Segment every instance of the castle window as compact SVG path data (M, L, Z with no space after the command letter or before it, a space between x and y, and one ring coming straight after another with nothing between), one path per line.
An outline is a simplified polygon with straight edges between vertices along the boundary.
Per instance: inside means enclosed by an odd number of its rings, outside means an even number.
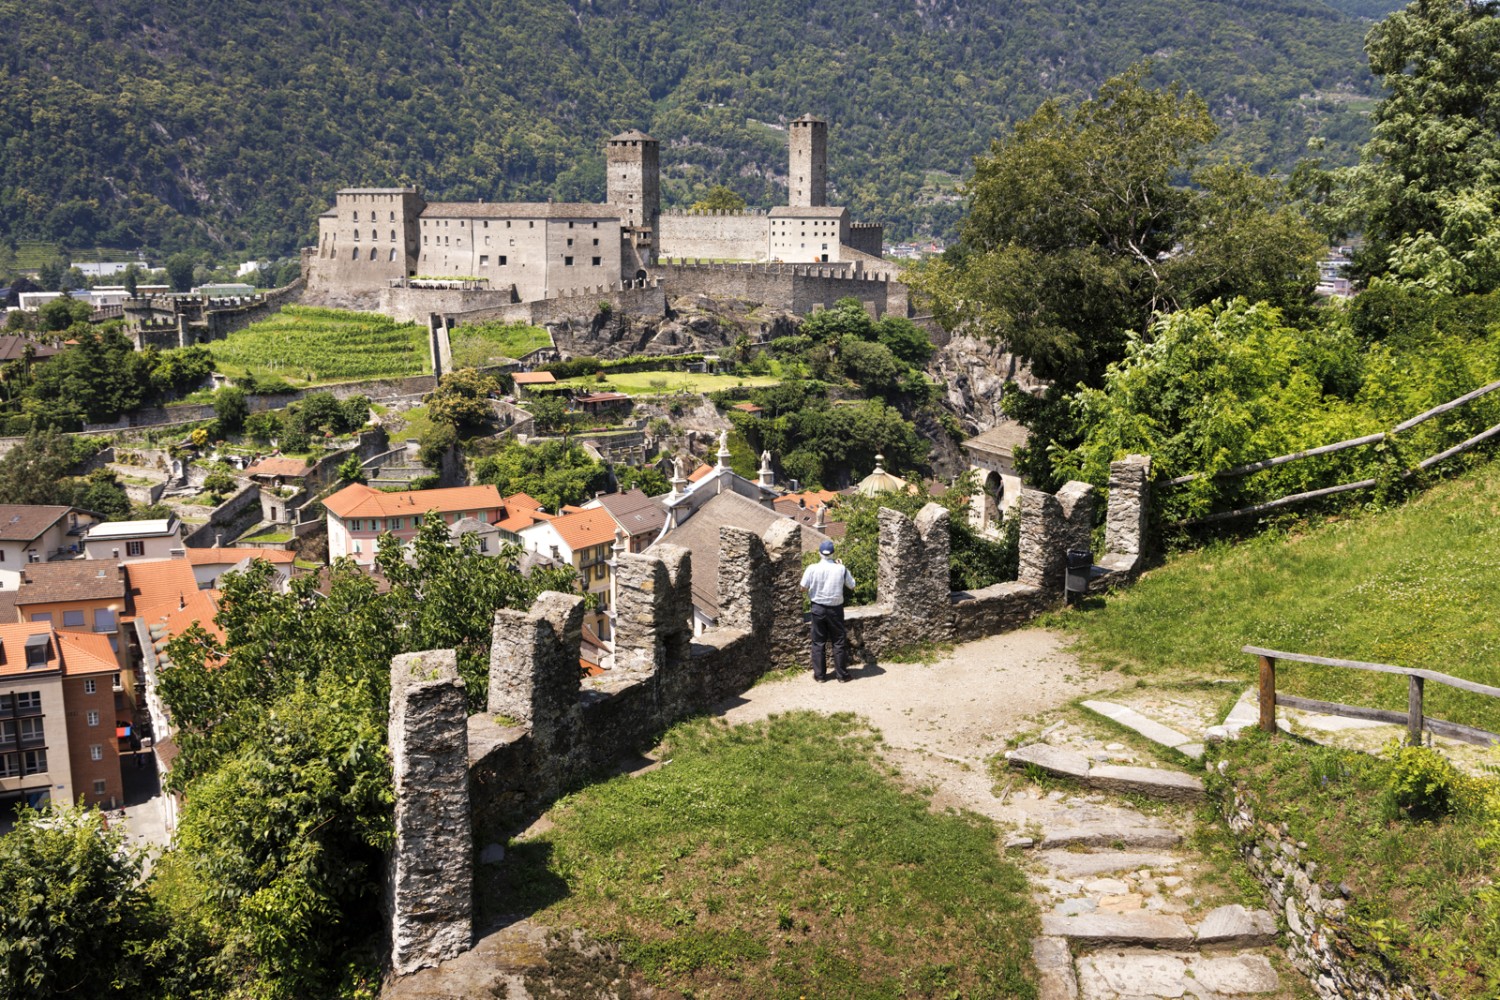
M528 223L528 228L534 228L534 220L529 220Z
M563 260L565 266L572 266L574 262L574 258L571 256L565 256Z
M357 228L353 232L353 240L357 242L360 238L360 232Z
M397 259L397 250L393 247L390 251L390 255L389 260L393 262Z
M488 228L488 222L486 219L483 223L483 228Z
M376 260L377 252L377 248L371 247L369 254L369 259L372 261Z
M389 213L389 221L394 222L396 218L394 211Z
M599 245L599 241L596 237L592 242L594 246L598 246Z
M592 258L592 265L597 267L601 265L601 257L596 256Z
M507 263L507 255L499 255L497 258L497 262L498 266L505 266Z
M487 255L481 255L480 260L480 267L487 267L489 263L489 259Z
M428 241L428 237L427 234L423 234L423 244L426 245Z
M359 255L359 248L352 248L351 255L351 259L357 260Z
M357 222L359 221L359 214L357 210L352 213L352 221Z
M572 238L568 238L567 241L567 245L571 247L571 245L572 247L574 242Z
M511 222L510 220L506 220L506 228L511 228Z
M568 223L568 228L573 230L574 226L574 222L570 221Z
M390 238L392 242L396 242L396 232L393 228L390 232Z
M485 239L485 245L488 246L490 245L490 238L487 234L484 239Z
M465 224L464 220L460 220L460 227L463 228Z

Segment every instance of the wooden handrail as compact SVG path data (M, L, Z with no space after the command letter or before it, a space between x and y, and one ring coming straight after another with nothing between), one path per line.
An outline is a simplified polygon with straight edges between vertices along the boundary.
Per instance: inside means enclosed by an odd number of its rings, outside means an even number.
M1500 743L1500 735L1484 730L1425 716L1423 710L1425 681L1429 680L1472 693L1490 697L1500 697L1500 689L1429 670L1287 652L1246 645L1240 651L1259 657L1259 725L1262 730L1273 733L1276 729L1275 710L1277 705L1338 716L1393 723L1407 722L1408 742L1419 745L1423 727L1438 735L1484 746ZM1276 689L1276 664L1278 660L1354 669L1408 677L1408 707L1405 713L1361 707L1277 694Z

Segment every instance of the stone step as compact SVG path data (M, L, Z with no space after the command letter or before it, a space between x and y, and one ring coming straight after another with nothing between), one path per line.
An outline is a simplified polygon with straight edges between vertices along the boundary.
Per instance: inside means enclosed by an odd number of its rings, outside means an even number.
M1275 917L1267 910L1249 910L1238 903L1219 907L1208 913L1200 923L1197 933L1197 945L1202 947L1212 946L1242 948L1270 946L1276 942L1277 926Z
M1072 956L1066 940L1056 937L1038 937L1032 939L1032 954L1038 973L1038 1000L1077 1000L1079 993Z
M1091 700L1082 702L1082 706L1131 730L1159 745L1174 749L1196 759L1201 759L1203 751L1202 743L1169 727L1155 721L1129 707L1103 701Z
M1203 797L1203 787L1201 779L1183 772L1167 769L1092 764L1087 757L1076 752L1040 743L1022 747L1008 753L1010 764L1014 768L1036 767L1052 775L1081 781L1093 787L1108 791L1130 791L1170 800L1189 800Z
M1073 915L1047 914L1042 915L1043 935L1063 938L1076 945L1095 947L1105 945L1176 949L1190 948L1194 943L1194 933L1179 916L1140 912L1119 914L1091 912Z
M1078 825L1058 826L1046 830L1038 846L1042 850L1076 847L1092 847L1101 848L1114 847L1150 850L1176 847L1182 840L1181 833L1166 827L1151 825L1124 825L1084 823Z
M1118 851L1081 852L1062 850L1048 850L1038 852L1037 859L1059 878L1077 879L1115 872L1148 869L1175 868L1182 863L1181 859L1168 854Z
M1187 953L1170 953L1131 950L1085 955L1077 961L1077 980L1085 997L1176 998L1186 996L1224 998L1268 993L1280 989L1279 978L1266 957L1258 954L1215 957L1208 957Z

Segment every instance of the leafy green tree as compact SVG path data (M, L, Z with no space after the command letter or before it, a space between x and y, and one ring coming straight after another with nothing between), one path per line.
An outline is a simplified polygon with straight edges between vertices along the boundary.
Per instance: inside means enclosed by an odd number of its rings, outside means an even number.
M63 502L63 491L75 465L83 458L73 439L54 430L33 432L0 459L0 503L35 505L59 504Z
M648 496L658 496L670 492L671 486L669 478L653 466L617 466L614 471L621 491L637 488L641 490Z
M92 314L92 307L87 303L73 298L65 293L63 296L43 304L38 311L44 329L50 331L64 331L78 323L86 323Z
M133 298L137 296L139 285L140 268L134 263L130 263L125 270L123 277L123 286L128 296Z
M569 424L567 403L557 394L538 394L531 399L529 408L538 431L549 433L565 430Z
M185 253L177 253L168 257L165 266L169 281L174 291L180 293L185 293L190 291L194 283L194 260Z
M838 361L845 374L867 394L873 396L888 396L899 387L907 368L884 344L854 339L847 339L841 342Z
M43 291L62 291L67 265L64 261L53 258L42 263L38 269L37 280Z
M364 483L368 480L364 473L362 464L358 454L351 454L339 465L338 474L341 480L350 483Z
M58 498L73 506L102 515L109 520L122 520L130 518L131 506L128 495L114 472L104 467L91 471L83 477L64 480Z
M498 391L498 385L493 378L482 375L474 368L465 368L442 375L437 389L426 399L431 420L449 424L462 435L472 433L486 427L494 418L489 398L490 394Z
M214 394L214 408L220 435L232 435L238 433L243 429L248 413L248 405L245 391L238 387L225 385L216 390Z
M1491 0L1417 0L1373 27L1365 43L1372 71L1380 77L1388 93L1375 108L1372 137L1353 176L1368 242L1360 262L1366 274L1392 270L1402 279L1458 292L1481 291L1500 286L1500 55L1500 6Z
M475 482L495 485L504 496L523 491L554 512L564 505L583 503L608 486L608 469L590 458L580 446L562 441L546 441L525 446L510 440L496 453L479 458L474 464Z
M123 832L107 829L100 812L62 807L44 813L22 810L12 831L0 839L0 983L7 998L104 997L146 987L143 957L157 932L152 926L153 906L141 883L141 853L125 848Z
M310 435L320 436L326 432L337 432L343 429L345 421L345 415L338 400L331 392L313 392L300 400L295 409L295 419L299 426Z
M364 427L369 418L370 408L370 398L361 394L356 394L343 399L340 404L341 418L341 430L346 433L357 431Z
M254 441L259 444L268 445L282 434L282 416L276 411L272 410L256 411L245 419L245 433Z
M703 198L694 203L690 210L695 213L724 212L736 212L743 211L746 207L746 200L732 189L721 184L712 187Z

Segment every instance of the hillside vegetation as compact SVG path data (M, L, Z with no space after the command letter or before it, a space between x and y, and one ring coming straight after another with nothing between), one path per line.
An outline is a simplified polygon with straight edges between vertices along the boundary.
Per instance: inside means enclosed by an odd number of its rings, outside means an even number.
M1180 79L1203 95L1225 130L1218 147L1266 169L1286 168L1316 135L1327 139L1330 162L1348 162L1367 134L1363 113L1376 89L1360 47L1369 15L1396 7L1390 0L1345 0L1344 13L1312 0L1149 0L1123 5L1092 0L904 3L883 0L852 6L793 0L756 4L670 0L529 0L412 5L389 0L224 2L208 5L0 0L9 43L0 50L0 88L8 97L0 121L0 237L56 240L70 246L200 247L280 254L310 242L315 220L339 186L416 182L439 199L595 199L604 196L601 139L626 127L646 127L662 141L665 205L686 207L720 181L762 208L785 200L785 120L810 111L830 119L830 179L858 218L889 221L895 235L926 229L952 233L962 209L955 193L927 182L929 170L961 175L1005 125L1028 115L1047 97L1080 95L1145 56L1157 82Z
M1173 558L1094 610L1067 616L1067 625L1078 630L1084 654L1132 673L1255 677L1256 659L1239 651L1246 644L1292 652L1428 669L1500 687L1500 575L1493 564L1500 547L1500 464L1492 462L1389 511L1360 513L1309 529L1270 531L1242 544L1221 543ZM1278 668L1277 688L1291 694L1404 712L1407 705L1406 678L1286 662ZM1435 717L1500 731L1500 702L1435 684L1426 685L1426 712Z

